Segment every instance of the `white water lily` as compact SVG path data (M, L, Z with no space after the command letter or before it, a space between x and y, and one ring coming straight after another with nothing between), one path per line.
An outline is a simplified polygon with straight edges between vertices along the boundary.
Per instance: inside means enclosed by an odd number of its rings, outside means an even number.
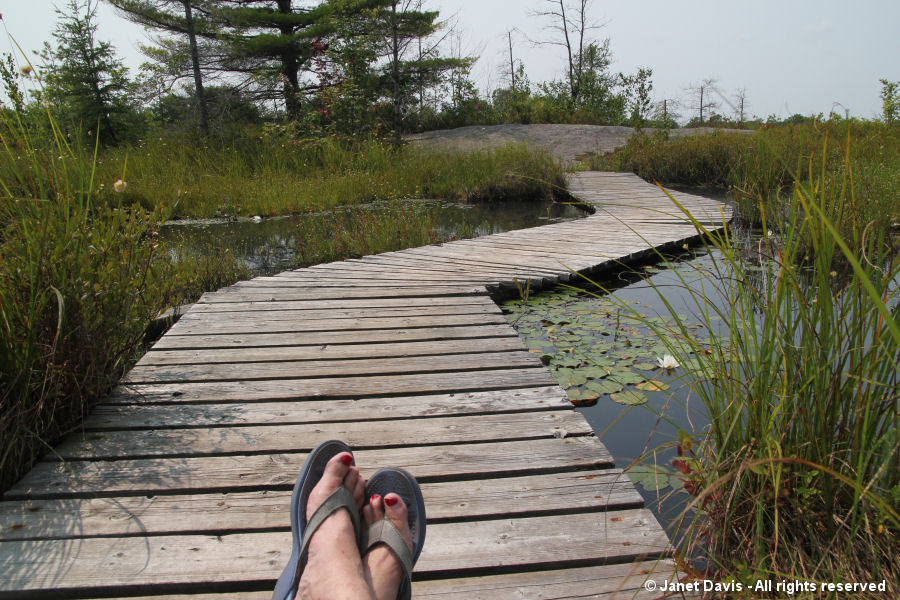
M669 370L676 368L680 366L675 357L669 354L666 354L661 357L657 357L657 362L659 366L664 369Z

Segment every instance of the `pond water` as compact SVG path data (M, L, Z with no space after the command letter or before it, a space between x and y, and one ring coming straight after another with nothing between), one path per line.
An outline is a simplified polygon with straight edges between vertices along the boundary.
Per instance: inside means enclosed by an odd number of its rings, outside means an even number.
M718 289L721 275L714 270L714 256L702 250L686 252L668 265L648 265L623 273L614 280L596 282L611 295L584 283L592 292L563 287L534 295L525 302L518 300L506 302L503 308L531 351L538 353L614 457L619 468L627 468L639 461L645 464L629 470L629 475L665 528L672 524L683 510L689 498L672 464L680 430L692 434L703 432L710 422L700 401L694 398L682 379L687 369L696 368L696 357L678 357L679 366L666 369L662 364L669 352L661 337L674 324L667 302L687 326L688 333L696 340L706 340L712 334L722 337L716 318L702 319L690 290L701 291L713 304L722 299ZM710 333L708 325L718 330Z
M321 222L323 216L333 215L337 218L345 218L357 211L375 209L381 211L396 210L400 207L411 207L428 211L437 225L441 239L475 237L585 217L588 213L574 206L538 200L498 200L468 203L420 199L412 199L396 203L377 203L338 209L324 213L304 214L255 220L246 218L237 220L215 219L171 221L160 228L160 239L165 243L176 246L189 253L202 254L229 249L248 266L253 275L269 274L301 266L297 255L298 231L306 221Z

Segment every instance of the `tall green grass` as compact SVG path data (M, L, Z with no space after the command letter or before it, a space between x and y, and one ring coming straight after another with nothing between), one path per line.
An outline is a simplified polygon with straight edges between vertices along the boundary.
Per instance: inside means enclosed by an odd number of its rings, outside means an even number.
M676 326L666 330L649 321L684 368L684 381L711 421L708 430L682 436L676 464L698 515L685 524L686 556L701 554L709 560L719 581L732 577L750 586L757 579L797 579L815 582L887 582L887 596L900 594L900 570L895 557L900 553L900 353L900 258L895 245L874 239L861 248L842 236L833 218L835 201L848 205L857 203L848 160L839 179L826 164L809 163L805 180L795 182L788 206L770 215L763 209L762 222L779 233L744 248L736 244L727 230L712 235L696 222L716 253L716 276L699 287L683 289L696 302L694 313L715 336L699 340L672 308ZM723 303L711 303L710 297L725 298Z
M807 181L814 173L832 196L823 206L828 217L837 224L842 235L856 244L867 229L884 233L900 219L900 128L877 122L835 120L827 122L798 125L780 125L762 129L751 135L728 133L672 138L660 135L635 135L624 148L612 154L591 159L588 168L634 172L643 178L669 184L725 187L731 189L740 209L741 216L752 224L760 225L764 211L770 215L788 211L792 201L793 185Z
M70 141L48 112L39 123L17 111L0 111L0 491L8 487L62 435L78 425L94 403L110 389L137 357L148 322L167 306L216 286L232 283L237 272L233 261L219 260L203 265L174 263L156 241L155 229L165 210L148 211L100 193L101 186L111 190L125 171L99 173L94 147L84 147Z
M441 227L434 210L425 206L406 203L392 202L381 205L371 205L340 213L315 215L305 220L298 230L298 241L297 258L299 263L306 265L321 263L352 257L356 258L368 255L426 245L449 240L451 236Z
M168 205L171 218L195 217L269 215L316 211L374 201L408 198L454 198L487 200L498 197L550 197L553 187L562 184L562 171L549 154L518 146L479 152L431 152L413 147L395 148L385 141L290 140L278 135L254 134L251 130L228 147L177 137L155 137L133 147L104 150L98 158L98 171L106 180L127 166L128 187L124 195L118 197L106 186L101 193L109 200L141 204L148 209Z

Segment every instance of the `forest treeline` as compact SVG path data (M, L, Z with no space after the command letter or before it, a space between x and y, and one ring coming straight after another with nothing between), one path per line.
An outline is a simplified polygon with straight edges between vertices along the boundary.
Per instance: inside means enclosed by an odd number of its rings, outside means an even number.
M131 143L157 128L228 135L249 124L278 123L296 137L346 136L356 138L378 136L399 138L403 133L476 124L517 123L574 123L674 127L682 117L675 99L652 102L652 68L640 67L635 74L614 73L609 40L593 39L587 13L590 2L582 1L566 12L567 2L547 0L547 11L535 16L545 20L553 37L544 43L562 47L561 78L532 84L521 60L516 59L511 31L508 62L501 74L503 86L490 91L477 89L470 72L477 59L460 52L457 32L422 0L332 0L325 2L300 2L292 0L107 0L122 17L139 24L154 34L154 44L141 46L147 60L136 74L129 73L112 45L97 38L97 0L69 0L58 12L53 38L34 61L7 53L0 68L7 89L7 107L20 112L51 110L69 134L93 138L95 130L102 144ZM744 91L734 119L723 117L713 99L714 80L707 80L688 92L699 100L689 125L743 123ZM26 94L19 83L22 75L37 77L40 84Z

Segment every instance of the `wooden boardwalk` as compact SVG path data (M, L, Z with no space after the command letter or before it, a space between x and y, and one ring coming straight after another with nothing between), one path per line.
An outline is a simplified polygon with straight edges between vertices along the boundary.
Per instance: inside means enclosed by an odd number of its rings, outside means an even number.
M364 477L383 465L407 467L422 483L429 518L427 542L415 572L414 597L477 599L595 597L655 597L642 591L644 579L672 577L667 537L634 488L535 354L528 352L489 294L529 283L534 288L571 280L574 272L608 268L612 261L644 254L651 247L682 244L696 232L660 190L631 175L584 173L570 176L571 192L598 209L586 219L327 264L247 281L204 296L139 362L110 398L96 408L82 432L63 441L0 501L0 598L267 598L290 552L289 502L291 489L308 451L324 439L339 438L353 446ZM718 225L731 214L715 201L677 194L700 220Z

